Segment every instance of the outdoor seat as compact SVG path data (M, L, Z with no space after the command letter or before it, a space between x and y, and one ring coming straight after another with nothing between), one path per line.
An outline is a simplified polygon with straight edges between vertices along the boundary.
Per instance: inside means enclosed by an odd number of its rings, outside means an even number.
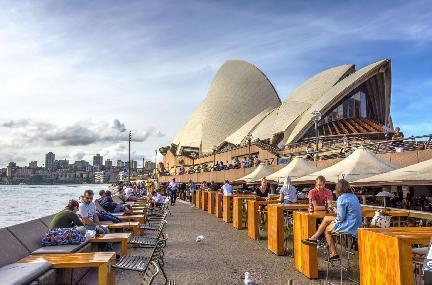
M336 248L338 249L338 253L340 257L339 260L329 261L331 260L327 259L326 284L328 284L329 269L335 261L339 264L340 278L340 284L343 284L344 280L344 271L345 273L345 277L351 282L356 282L353 277L353 270L351 262L351 256L354 256L358 248L357 243L357 238L356 238L350 234L341 232L333 232L332 235L336 240ZM328 253L328 257L330 256Z
M45 246L38 249L32 252L32 254L53 254L72 253L76 252L79 250L87 244L87 242L84 242L78 245L65 245L49 246Z
M131 237L129 241L129 244L143 248L150 248L156 246L157 242L161 241L161 247L163 247L163 249L166 245L167 236L165 235L164 237L160 239L159 236L145 237L138 236L140 237L135 236Z
M12 285L27 284L36 279L51 268L51 264L47 262L40 262L36 263L15 263L4 266L0 268L0 275L2 280L1 284L6 285Z

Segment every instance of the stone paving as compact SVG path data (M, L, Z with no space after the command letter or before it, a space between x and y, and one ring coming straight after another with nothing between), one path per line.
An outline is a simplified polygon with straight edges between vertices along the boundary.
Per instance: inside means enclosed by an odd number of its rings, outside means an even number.
M286 256L276 256L267 249L267 240L255 241L247 237L247 230L238 230L232 227L232 224L228 224L200 209L192 208L183 201L178 201L176 206L169 207L173 215L168 217L168 224L165 231L168 235L168 243L165 249L165 271L170 279L175 279L177 284L243 284L242 275L247 271L261 284L287 284L292 279L294 285L299 284L324 284L322 280L325 278L324 265L320 266L320 275L321 281L311 281L295 270L293 266L293 259ZM116 277L117 284L139 284L139 275L133 272L120 272ZM205 235L205 240L199 243L195 241L197 235ZM153 284L162 284L163 279L159 275ZM332 281L337 281L337 276Z

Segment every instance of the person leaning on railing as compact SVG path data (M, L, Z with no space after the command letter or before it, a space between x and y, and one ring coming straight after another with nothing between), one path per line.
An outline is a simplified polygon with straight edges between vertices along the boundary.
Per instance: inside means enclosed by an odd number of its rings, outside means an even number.
M349 235L357 238L357 231L362 225L361 207L357 197L353 192L347 180L342 179L338 181L336 188L336 195L338 196L337 203L337 216L325 216L322 221L316 233L307 239L302 240L302 243L313 246L317 246L317 239L324 233L329 249L329 260L338 260L339 256L336 251L335 241L332 236L333 232L350 234Z

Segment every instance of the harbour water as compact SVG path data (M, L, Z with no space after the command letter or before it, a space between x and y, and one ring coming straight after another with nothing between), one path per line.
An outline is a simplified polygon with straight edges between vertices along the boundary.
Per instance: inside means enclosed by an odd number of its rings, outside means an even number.
M2 206L0 208L0 228L2 228L19 223L49 215L55 213L66 206L67 202L71 199L77 199L87 189L92 189L97 197L99 190L103 189L108 190L108 184L81 184L75 185L71 184L69 185L0 185L0 194Z

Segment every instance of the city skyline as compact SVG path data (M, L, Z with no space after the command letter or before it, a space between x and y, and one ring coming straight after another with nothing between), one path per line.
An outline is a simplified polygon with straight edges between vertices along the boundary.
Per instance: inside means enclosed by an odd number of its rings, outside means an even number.
M154 160L154 150L171 142L175 133L187 120L189 115L205 97L216 71L226 60L239 59L254 63L268 76L282 100L303 80L331 66L353 63L360 67L382 58L389 58L392 62L392 101L391 105L394 125L401 127L406 136L432 133L432 115L428 110L432 88L431 74L432 8L428 1L382 1L370 3L322 1L312 6L302 1L271 1L259 3L219 1L215 2L196 1L168 2L137 1L133 2L101 1L3 1L0 10L0 39L3 43L0 49L0 99L7 104L0 115L0 166L12 161L22 164L41 159L39 155L52 150L61 158L71 160L90 159L95 152L116 159L126 160L128 130L133 131L132 158L140 162L144 158Z

